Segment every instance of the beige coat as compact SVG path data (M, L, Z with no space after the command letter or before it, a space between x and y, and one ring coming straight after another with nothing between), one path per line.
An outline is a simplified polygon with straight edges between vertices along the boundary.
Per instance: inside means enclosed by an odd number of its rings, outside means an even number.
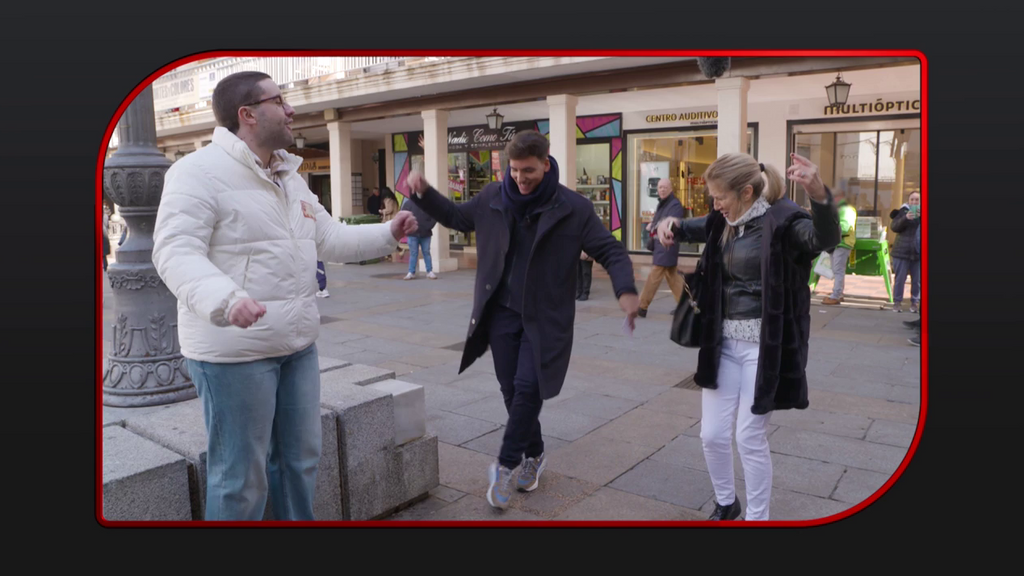
M383 201L381 211L382 223L388 222L394 218L398 210L397 202L391 198L385 198Z

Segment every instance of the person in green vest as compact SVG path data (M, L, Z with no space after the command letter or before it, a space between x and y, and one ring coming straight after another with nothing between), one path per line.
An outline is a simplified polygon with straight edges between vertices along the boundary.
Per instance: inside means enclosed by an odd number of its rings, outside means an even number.
M840 242L831 253L831 263L834 277L831 295L823 299L822 303L826 305L837 305L845 299L843 295L845 275L849 257L856 240L856 230L857 210L852 204L846 201L845 192L840 189L833 192L838 208L841 236Z

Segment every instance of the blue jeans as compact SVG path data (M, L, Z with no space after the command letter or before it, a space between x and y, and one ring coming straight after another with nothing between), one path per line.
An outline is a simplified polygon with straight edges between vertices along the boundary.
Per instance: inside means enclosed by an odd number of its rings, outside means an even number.
M431 236L422 237L408 236L407 239L410 252L408 273L415 274L418 260L418 252L422 249L426 270L428 273L432 271L432 263L430 251Z
M911 295L913 304L919 304L920 300L920 261L897 258L892 259L895 269L894 292L893 299L895 305L902 303L906 279L909 273L911 280Z
M324 263L321 261L317 261L317 271L316 275L318 283L319 289L321 291L325 290L327 285L327 280Z
M190 373L202 402L208 438L205 520L262 520L269 491L275 518L281 520L313 520L313 501L322 441L320 413L320 375L316 344L287 356L242 363L213 363L187 360Z

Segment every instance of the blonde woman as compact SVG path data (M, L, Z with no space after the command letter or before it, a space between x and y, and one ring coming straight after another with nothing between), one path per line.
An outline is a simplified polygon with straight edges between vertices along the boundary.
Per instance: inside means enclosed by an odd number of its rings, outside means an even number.
M710 520L735 520L742 511L736 494L733 464L733 424L746 486L747 520L768 520L773 472L766 430L772 410L808 408L806 370L808 349L810 296L808 281L814 259L822 250L836 245L840 239L838 213L830 191L823 185L816 165L794 153L787 177L801 185L811 200L811 213L784 197L784 181L778 170L745 154L725 154L710 165L704 175L715 209L704 217L687 219L667 218L658 225L659 242L668 246L678 241L706 243L699 274L692 281L701 286L699 307L703 316L696 383L702 387L701 439L707 465L714 489L716 505Z
M380 213L382 223L386 223L393 219L399 210L399 206L395 194L387 187L383 187L381 191L381 206ZM402 251L400 247L398 252L386 256L386 260L390 262L396 261L401 257Z

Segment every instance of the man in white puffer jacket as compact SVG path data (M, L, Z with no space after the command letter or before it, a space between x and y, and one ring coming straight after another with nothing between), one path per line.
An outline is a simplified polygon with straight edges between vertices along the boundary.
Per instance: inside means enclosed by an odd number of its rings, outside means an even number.
M153 261L160 277L178 300L178 330L181 348L203 406L208 435L206 520L262 520L269 491L275 519L311 520L316 474L321 452L320 377L315 341L319 332L319 315L315 297L317 261L348 262L378 258L394 251L400 239L416 230L416 219L407 212L386 224L347 226L333 219L296 171L303 160L282 150L294 142L290 127L295 110L284 101L279 88L267 74L246 71L223 78L213 93L213 108L218 124L211 144L176 162L167 172L154 232Z

